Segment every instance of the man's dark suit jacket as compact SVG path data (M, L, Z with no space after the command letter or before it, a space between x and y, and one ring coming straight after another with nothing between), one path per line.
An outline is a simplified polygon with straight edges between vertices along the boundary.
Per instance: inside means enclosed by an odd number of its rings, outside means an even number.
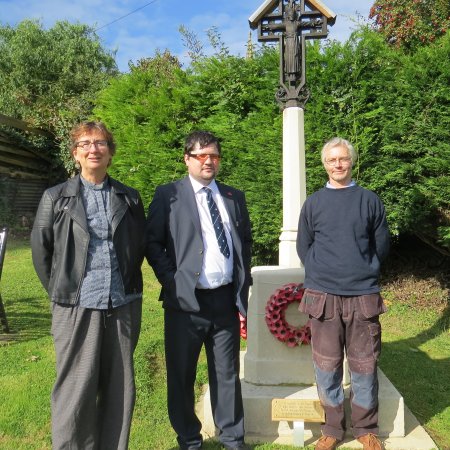
M188 312L198 312L200 308L195 295L195 289L202 267L204 248L198 211L194 191L188 176L178 181L157 187L149 209L146 234L147 241L146 252L147 258L162 286L161 297L164 306ZM233 255L234 261L233 282L236 305L241 315L246 316L249 286L251 285L251 226L243 192L229 186L216 182L223 199L229 215L233 245Z

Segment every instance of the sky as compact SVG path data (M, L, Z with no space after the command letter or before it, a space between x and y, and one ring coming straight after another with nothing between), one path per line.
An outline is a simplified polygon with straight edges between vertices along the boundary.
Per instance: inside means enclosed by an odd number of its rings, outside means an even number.
M263 4L265 0L80 0L0 0L0 24L14 26L24 19L38 19L46 29L52 27L56 21L66 20L72 23L81 23L93 26L106 49L116 52L116 61L121 72L128 72L128 61L135 63L140 59L154 56L156 50L163 52L167 49L179 58L184 66L190 61L179 30L180 24L195 33L204 46L204 54L210 53L206 31L212 27L216 27L224 43L233 55L245 55L250 29L248 22L249 17ZM337 15L335 26L329 27L328 38L341 41L345 41L355 27L358 20L367 20L370 8L375 0L322 0L322 2ZM257 42L256 30L252 34L253 43Z

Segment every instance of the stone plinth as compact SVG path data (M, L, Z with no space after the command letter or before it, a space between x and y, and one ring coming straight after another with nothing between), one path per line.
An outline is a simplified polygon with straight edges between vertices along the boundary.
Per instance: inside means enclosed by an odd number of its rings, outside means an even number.
M304 279L304 268L286 268L278 266L264 266L252 268L253 285L250 290L247 325L248 329L247 350L244 361L245 381L260 385L278 385L283 384L312 385L315 381L310 345L304 345L291 348L276 339L269 330L265 321L265 307L271 295L285 284L294 283L302 283ZM307 323L308 317L298 311L298 302L293 302L286 311L286 319L288 323L297 326L302 326ZM344 363L344 384L349 384L348 366L345 358Z
M273 442L280 438L287 439L292 437L292 422L283 421L277 422L271 422L271 403L273 398L281 398L318 400L317 390L315 386L259 386L245 381L241 377L245 416L245 425L246 435L257 437L260 442ZM397 390L382 372L378 369L379 383L379 419L380 437L386 437L397 438L405 436L404 404L403 398ZM215 430L211 412L209 390L204 394L203 415L203 430L207 435L214 436ZM305 431L315 436L320 436L320 423L305 423ZM350 416L350 408L349 399L350 391L348 386L345 390L345 404L347 420ZM348 423L347 425L348 431L347 435L351 436Z
M248 314L248 333L247 350L244 361L244 374L245 381L260 385L301 384L311 385L314 381L314 373L310 346L306 345L290 348L276 339L270 332L265 322L265 308L268 300L275 290L289 283L301 283L304 279L304 270L300 268L282 268L278 266L267 266L252 268L253 284L250 294ZM286 312L286 319L290 324L298 326L306 324L308 317L298 311L298 303L293 302Z

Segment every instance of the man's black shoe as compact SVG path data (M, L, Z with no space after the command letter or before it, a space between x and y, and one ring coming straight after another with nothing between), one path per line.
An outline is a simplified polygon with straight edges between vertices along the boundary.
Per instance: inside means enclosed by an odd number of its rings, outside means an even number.
M245 443L241 443L241 444L230 445L222 444L224 449L229 450L249 450L249 448Z
M181 450L198 450L202 449L202 443L198 444L192 445L180 445L179 448Z

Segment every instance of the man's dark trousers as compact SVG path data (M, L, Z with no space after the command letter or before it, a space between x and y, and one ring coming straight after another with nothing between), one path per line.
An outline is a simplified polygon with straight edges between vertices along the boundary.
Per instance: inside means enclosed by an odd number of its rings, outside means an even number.
M219 438L223 444L234 445L241 443L244 435L244 418L239 375L239 360L240 342L238 313L233 296L233 284L213 289L196 289L195 294L200 306L200 312L187 312L165 307L165 345L166 355L169 417L172 425L178 436L179 443L182 448L190 447L194 448L201 445L201 423L195 414L195 403L194 388L198 358L203 344L205 345L208 367L212 412L216 426L222 431Z

